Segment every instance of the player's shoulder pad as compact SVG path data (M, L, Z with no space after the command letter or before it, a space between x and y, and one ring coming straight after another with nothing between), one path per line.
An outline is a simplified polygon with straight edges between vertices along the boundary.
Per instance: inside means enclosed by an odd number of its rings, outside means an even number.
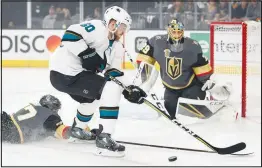
M155 41L153 42L160 40L165 40L168 38L165 36L168 36L164 34L162 35L156 35L151 38L150 41Z
M184 39L188 45L190 45L196 47L201 47L199 43L195 40L188 37L185 37Z
M200 44L195 40L188 37L185 37L184 39L187 46L187 48L192 49L190 50L195 50L193 51L200 53L198 52L202 52L202 49Z
M152 38L150 38L148 42L152 49L153 48L156 46L158 45L156 44L160 42L161 44L162 41L166 41L167 39L166 35L157 35L153 36Z

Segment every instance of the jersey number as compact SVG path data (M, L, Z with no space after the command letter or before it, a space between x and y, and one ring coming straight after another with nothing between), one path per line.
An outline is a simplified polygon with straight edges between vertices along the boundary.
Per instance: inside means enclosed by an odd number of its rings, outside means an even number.
M148 45L146 45L142 50L143 53L147 54L150 49L150 46Z
M95 26L89 23L85 23L87 24L81 24L82 28L83 26L87 32L91 32L91 31L95 30Z
M23 109L28 113L17 116L17 119L20 121L28 119L34 117L37 113L36 109L31 105L27 106Z

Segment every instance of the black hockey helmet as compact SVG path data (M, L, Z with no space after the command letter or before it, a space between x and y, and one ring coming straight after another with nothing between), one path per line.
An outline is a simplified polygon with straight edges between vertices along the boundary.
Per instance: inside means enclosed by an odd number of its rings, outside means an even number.
M180 41L184 36L184 27L183 23L178 20L177 18L173 18L168 24L168 26L167 30L169 38L173 41L176 42Z
M45 107L55 112L58 112L59 109L61 109L61 103L59 99L51 95L44 95L40 100L39 102L42 107Z

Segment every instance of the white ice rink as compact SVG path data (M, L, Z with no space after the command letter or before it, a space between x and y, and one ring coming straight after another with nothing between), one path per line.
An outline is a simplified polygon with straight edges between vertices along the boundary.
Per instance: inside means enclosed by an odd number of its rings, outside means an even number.
M95 151L95 144L67 144L66 142L53 139L48 139L42 142L37 142L19 145L2 143L2 166L261 166L261 119L252 117L235 121L227 118L223 114L215 116L207 121L199 121L180 120L184 123L192 130L201 137L217 147L225 147L240 142L246 142L247 148L241 152L256 152L250 156L242 156L220 155L212 153L202 153L196 152L145 147L126 145L126 156L122 158L112 158L96 156L92 153ZM206 150L210 149L173 124L163 118L157 118L157 114L152 110L144 105L133 105L122 99L120 109L120 114L116 129L114 136L115 140L171 146L186 148L192 148ZM52 94L58 97L62 102L62 109L60 114L65 124L71 125L77 105L69 96L53 89L49 81L49 74L48 69L21 68L21 69L4 68L2 71L2 110L12 113L23 107L29 102L38 101L41 96L45 94ZM261 105L260 108L249 109L261 117ZM177 161L173 162L168 161L169 156L177 156ZM96 119L98 114L96 113L92 124L96 126Z

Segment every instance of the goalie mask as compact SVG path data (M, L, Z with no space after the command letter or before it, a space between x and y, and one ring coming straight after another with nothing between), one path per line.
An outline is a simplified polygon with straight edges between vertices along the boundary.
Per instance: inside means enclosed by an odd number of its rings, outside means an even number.
M44 95L40 100L39 102L42 107L45 107L57 113L58 111L61 107L61 103L59 99L51 95Z
M168 25L167 31L168 33L168 39L171 44L173 44L171 49L175 52L179 52L177 51L181 50L182 46L181 44L184 36L184 27L183 23L179 21L176 19L172 19Z

